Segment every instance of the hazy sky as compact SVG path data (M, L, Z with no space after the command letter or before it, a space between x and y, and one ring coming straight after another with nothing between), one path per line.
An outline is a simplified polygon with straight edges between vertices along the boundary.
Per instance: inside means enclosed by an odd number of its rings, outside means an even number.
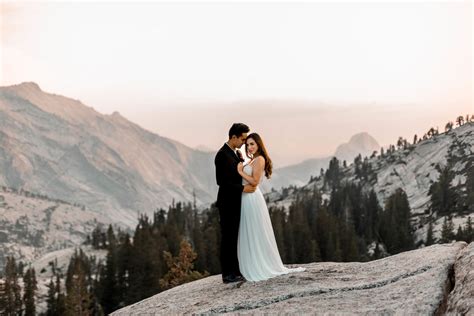
M257 100L285 100L285 105L291 106L293 100L303 118L311 118L299 109L299 103L312 114L316 125L321 116L316 110L321 104L342 109L358 109L362 106L380 107L381 112L429 109L431 120L442 120L441 112L452 116L468 111L473 112L472 6L470 1L403 2L331 2L303 3L157 3L108 3L83 2L69 3L47 2L35 3L1 2L1 54L0 85L6 85L29 81L37 82L43 90L78 99L102 113L111 113L115 111L149 129L192 146L203 144L214 149L222 142L221 134L198 138L195 131L169 119L188 116L191 128L199 128L198 121L208 127L201 132L226 134L228 123L257 115L254 125L260 126L268 113ZM405 131L403 124L397 124L398 130L389 135L381 128L372 132L380 143L393 142L394 136ZM354 123L330 142L346 141L364 113L355 111ZM314 143L316 155L329 154L338 144ZM267 138L275 144L279 136L268 127ZM283 158L287 163L296 161L311 153ZM298 120L289 120L287 125L297 134ZM243 100L254 105L248 109L238 108ZM287 143L301 143L291 137ZM207 126L213 124L221 129L216 130ZM427 124L420 123L419 128L425 128Z

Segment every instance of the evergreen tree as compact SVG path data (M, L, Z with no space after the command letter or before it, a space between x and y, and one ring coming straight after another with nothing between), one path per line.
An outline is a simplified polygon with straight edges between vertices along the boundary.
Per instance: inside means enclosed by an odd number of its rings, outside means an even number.
M5 282L0 276L0 315L6 315L6 313L5 311L7 302L6 297Z
M357 242L357 238L356 234L352 225L349 225L341 221L340 226L340 232L339 234L341 241L340 245L342 257L342 261L348 262L357 261L359 260L359 254Z
M132 246L129 235L130 234L126 233L120 236L120 242L117 253L117 273L118 297L117 299L119 308L124 307L126 299L125 296L127 292L130 281L129 282L129 277L130 263L132 252Z
M429 246L435 243L434 238L433 228L433 224L431 220L430 220L427 233L426 246Z
M341 180L342 174L340 168L339 160L335 157L333 157L330 161L328 170L326 171L325 178L325 182L327 182L331 187L335 187L339 186L340 178Z
M125 304L128 305L147 297L154 295L160 291L159 280L163 270L160 252L167 249L168 245L173 243L169 239L180 238L179 232L176 223L166 223L163 229L163 235L157 235L160 231L155 227L153 227L146 215L141 215L133 238L133 245L131 249L129 276L129 285L127 291ZM172 214L168 214L168 221L172 218ZM172 209L176 207L173 203Z
M474 241L474 231L472 222L470 216L468 216L467 223L466 221L464 232L465 230L465 237L466 237L465 241L468 243L470 243Z
M4 310L5 315L20 315L22 311L21 289L18 282L18 272L14 257L10 256L12 257L7 257L5 269L5 286L4 286L6 306Z
M57 308L57 297L56 299L57 294L56 290L56 286L53 280L54 279L51 279L49 284L47 285L48 289L46 302L47 304L46 316L49 316L58 315Z
M455 237L454 234L453 229L454 231L454 226L451 217L445 216L444 221L442 227L440 243L447 243L451 242L454 238Z
M471 160L468 162L466 170L467 170L466 175L466 181L465 185L466 185L465 211L468 213L474 213L474 158L471 157Z
M448 122L445 127L445 131L447 132L451 131L454 125L454 123L452 122Z
M0 278L0 315L6 315L5 310L7 306L7 302L5 292L5 281Z
M25 307L25 316L34 315L36 310L35 301L35 297L37 289L37 282L34 268L29 268L26 272L23 279L24 281L24 288L23 303Z
M308 216L312 211L311 205L309 205L309 200L304 197L297 197L296 201L289 207L289 219L292 223L293 230L293 234L292 234L295 252L294 253L294 261L300 263L305 263L317 261L320 257L317 241L313 239L310 230Z
M77 248L70 260L68 267L66 281L66 289L67 293L66 300L66 315L88 315L92 314L93 302L91 295L88 276L90 275L90 269L89 260L81 249L77 252Z
M46 316L65 315L66 313L66 306L65 295L61 292L60 279L59 273L53 276L57 280L54 282L53 277L48 284L47 304Z
M371 190L368 195L363 198L363 209L360 222L360 227L358 232L356 228L356 231L360 237L361 235L366 241L376 240L380 240L379 233L379 228L380 216L383 211L378 202L377 196L374 190Z
M466 239L465 233L464 232L460 224L458 227L458 229L455 235L455 240L460 241L462 241Z
M57 274L56 277L56 307L57 315L65 315L66 313L66 295L61 290L61 278L59 274Z
M192 233L191 231L192 238L191 243L197 254L197 259L195 263L196 270L200 271L204 271L207 267L206 257L205 255L206 247L204 239L203 231L202 229L204 225L201 221L200 217L196 208L194 208L190 211L192 215Z
M208 273L201 273L197 271L193 270L193 263L196 259L197 255L193 250L190 243L183 239L180 244L180 249L178 257L173 257L171 253L166 251L164 253L164 258L168 267L168 271L160 281L160 285L162 289L168 289L178 285L196 280L208 276Z
M103 269L105 275L102 276L101 283L101 291L100 302L103 308L105 313L110 313L118 308L120 298L118 281L117 277L118 273L117 251L117 241L113 229L110 224L107 231L107 236L108 244L107 249L106 264L105 269Z
M410 250L414 248L414 239L410 223L410 209L406 193L399 187L386 201L385 209L381 219L380 232L381 237L387 247L387 251L391 254L395 254L404 251Z
M202 227L204 242L205 246L206 246L204 254L199 254L199 256L205 257L206 266L205 270L210 272L212 274L217 274L221 273L221 270L219 256L221 237L220 227L219 220L219 212L217 208L214 203L204 216L202 223Z
M283 207L270 207L269 210L270 215L273 229L279 252L280 255L283 262L287 262L287 257L285 244L284 239L284 234L286 222L286 215Z
M454 174L451 170L450 166L448 165L443 168L439 169L440 173L438 181L431 185L428 193L431 197L431 209L439 215L447 215L452 214L457 211L457 205L459 198L457 193L453 187L452 187L451 183L454 178Z

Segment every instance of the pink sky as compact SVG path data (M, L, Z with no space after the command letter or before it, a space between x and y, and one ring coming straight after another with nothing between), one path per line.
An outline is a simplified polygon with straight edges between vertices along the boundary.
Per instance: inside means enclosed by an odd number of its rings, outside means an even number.
M1 49L0 85L8 85L28 81L37 82L43 90L78 99L102 113L118 112L148 129L191 146L204 145L214 149L222 143L230 122L244 121L263 134L282 164L294 163L309 157L331 154L340 143L348 140L355 132L368 131L382 144L394 143L399 136L411 137L434 125L441 125L458 114L473 113L472 8L470 1L402 2L317 2L310 3L186 3L112 3L4 2L0 3ZM270 111L267 107L280 103L285 109ZM326 113L320 106L330 107Z

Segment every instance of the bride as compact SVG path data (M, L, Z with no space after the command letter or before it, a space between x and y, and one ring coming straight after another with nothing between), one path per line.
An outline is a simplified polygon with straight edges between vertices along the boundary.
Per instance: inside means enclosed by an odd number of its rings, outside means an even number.
M252 193L242 193L241 216L239 229L237 251L240 271L247 281L261 281L275 276L292 272L297 272L304 271L306 268L286 268L283 264L277 246L266 202L260 189L257 187L256 191ZM243 184L250 184L256 187L261 183L263 172L267 178L270 178L272 171L272 164L261 138L257 133L251 133L246 140L246 154L252 160L247 164L239 163L237 168L239 173L242 177Z

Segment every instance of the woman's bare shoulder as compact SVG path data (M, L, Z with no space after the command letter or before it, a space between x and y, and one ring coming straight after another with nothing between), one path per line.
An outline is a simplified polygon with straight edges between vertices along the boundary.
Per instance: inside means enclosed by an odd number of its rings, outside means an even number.
M263 156L259 156L255 158L256 163L260 164L264 164L265 162L265 158Z

